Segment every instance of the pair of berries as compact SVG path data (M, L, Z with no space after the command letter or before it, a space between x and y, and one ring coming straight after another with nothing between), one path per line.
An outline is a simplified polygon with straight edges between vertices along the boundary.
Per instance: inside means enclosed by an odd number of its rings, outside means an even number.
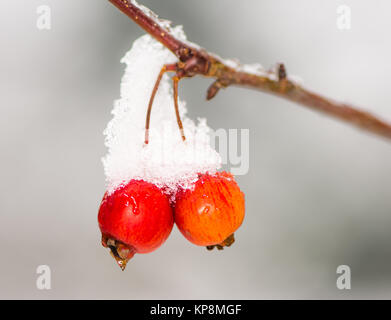
M200 175L192 190L181 190L176 194L175 202L172 206L167 196L156 185L140 180L132 180L126 185L118 189L111 194L105 194L100 207L98 217L99 224L102 235L102 245L110 249L119 266L124 270L128 261L132 258L135 253L147 253L153 251L163 244L170 234L173 227L174 221L183 235L192 243L212 249L216 247L221 250L224 246L229 246L234 242L233 234L240 226L244 218L245 207L244 196L231 174L224 172L219 172L213 175L207 174Z

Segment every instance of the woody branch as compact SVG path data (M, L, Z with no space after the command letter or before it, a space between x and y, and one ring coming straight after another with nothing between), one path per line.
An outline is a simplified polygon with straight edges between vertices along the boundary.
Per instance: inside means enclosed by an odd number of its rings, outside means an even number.
M288 78L284 65L280 64L274 78L267 74L263 75L247 72L228 65L223 60L199 47L185 43L172 35L169 29L162 25L157 17L148 9L140 5L134 0L108 0L142 28L160 42L178 57L178 61L175 72L178 79L199 75L216 79L208 90L207 95L208 100L213 98L221 88L225 88L233 85L246 87L272 94L307 107L313 110L321 112L357 127L386 138L391 139L391 124L384 121L367 112L346 104L339 103L306 89Z

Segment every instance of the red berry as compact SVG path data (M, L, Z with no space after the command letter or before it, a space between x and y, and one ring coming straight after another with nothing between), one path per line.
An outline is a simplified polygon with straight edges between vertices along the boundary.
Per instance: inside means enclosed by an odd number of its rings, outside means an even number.
M166 195L155 185L141 180L131 180L127 185L120 188L111 194L105 194L100 207L98 217L99 224L102 235L102 243L104 247L110 247L112 255L116 260L123 271L128 261L136 253L148 253L156 249L163 244L168 237L173 227L173 213Z
M200 176L193 190L185 190L178 194L176 199L174 215L175 221L179 229L188 240L196 245L205 246L211 250L215 245L219 249L232 244L234 240L233 234L240 226L244 218L245 210L245 203L244 196L231 174L224 172L219 172L214 175L205 174Z

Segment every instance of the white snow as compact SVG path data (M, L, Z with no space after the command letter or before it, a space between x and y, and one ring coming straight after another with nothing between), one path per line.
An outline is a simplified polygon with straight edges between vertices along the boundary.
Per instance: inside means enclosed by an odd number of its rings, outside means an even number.
M135 0L130 0L131 5L132 4L142 11L146 16L150 18L160 26L168 31L172 30L171 29L171 23L169 20L161 19L159 18L157 14L156 14L151 10L147 7L144 6L140 4Z
M149 144L144 145L145 123L147 108L153 87L160 71L164 64L177 62L177 58L166 48L147 34L135 41L131 49L121 61L127 65L121 84L121 90L120 99L114 102L113 117L104 132L108 153L103 159L104 168L106 176L108 193L112 192L132 179L140 179L151 182L164 189L166 193L172 195L180 188L191 188L198 177L198 174L208 172L213 173L221 167L221 157L210 145L209 129L205 119L198 119L197 124L186 116L185 101L179 101L180 113L185 131L186 141L182 141L175 116L171 74L166 72L162 80L154 101L151 117ZM186 40L181 27L171 28L172 33L181 39Z
M221 60L221 61L229 67L239 71L241 72L245 72L261 76L268 76L267 72L262 65L258 63L254 64L242 64L236 59L223 59L220 57L217 58Z
M135 0L130 0L131 4L132 4L142 11L146 16L150 18L158 25L168 33L172 35L176 38L183 42L185 44L196 49L201 49L201 48L198 44L188 41L185 35L181 26L178 26L174 28L171 27L172 22L168 20L159 18L159 16L147 7L144 6L140 4Z

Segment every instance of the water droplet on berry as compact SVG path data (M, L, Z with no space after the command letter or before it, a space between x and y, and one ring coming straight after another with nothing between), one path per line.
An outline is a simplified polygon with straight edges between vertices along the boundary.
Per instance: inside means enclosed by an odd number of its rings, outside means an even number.
M206 204L202 206L201 206L198 211L199 214L202 215L200 214L205 214L205 215L213 212L214 208L215 209L213 205L211 204Z
M135 215L138 215L140 213L138 207L137 203L133 196L131 196L130 199L131 199L133 203L132 208L132 210Z

